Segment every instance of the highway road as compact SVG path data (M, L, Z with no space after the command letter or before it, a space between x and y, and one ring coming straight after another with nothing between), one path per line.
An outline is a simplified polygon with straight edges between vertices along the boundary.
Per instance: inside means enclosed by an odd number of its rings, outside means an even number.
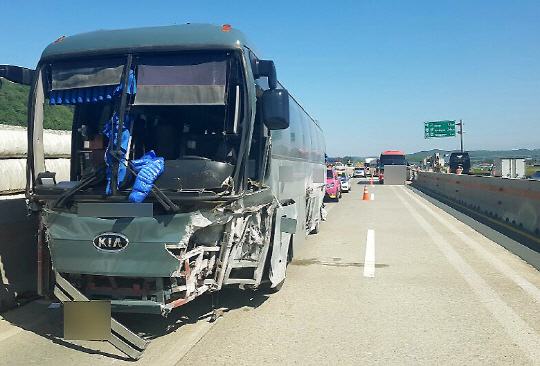
M116 318L128 327L152 340L140 361L129 361L108 342L62 341L62 308L50 309L51 300L41 299L2 314L0 321L0 365L160 365L374 365L540 365L540 273L521 259L428 201L407 186L368 186L374 201L362 201L364 184L360 183L338 203L327 203L328 216L318 235L311 235L288 269L286 282L278 293L227 290L213 296L224 313L216 322L209 322L212 296L203 296L172 313L167 319L154 316L122 315Z

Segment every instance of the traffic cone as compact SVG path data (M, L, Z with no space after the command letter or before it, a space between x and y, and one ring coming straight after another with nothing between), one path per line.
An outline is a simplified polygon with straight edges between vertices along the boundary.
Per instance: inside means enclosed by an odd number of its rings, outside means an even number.
M370 185L373 186L373 178L371 175L370 180Z
M366 201L370 201L370 197L367 186L364 186L363 200Z

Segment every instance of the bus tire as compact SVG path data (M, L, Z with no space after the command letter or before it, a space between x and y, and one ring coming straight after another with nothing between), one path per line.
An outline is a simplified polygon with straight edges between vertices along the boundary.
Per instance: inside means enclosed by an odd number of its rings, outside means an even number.
M320 220L317 220L316 224L314 228L310 233L311 234L318 234L320 230Z

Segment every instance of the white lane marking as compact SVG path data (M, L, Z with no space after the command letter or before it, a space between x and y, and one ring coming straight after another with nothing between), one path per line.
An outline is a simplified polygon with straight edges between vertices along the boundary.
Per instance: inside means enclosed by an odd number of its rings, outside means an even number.
M368 277L373 278L375 275L375 231L372 229L368 229L367 234L366 249L364 265L364 277Z
M464 243L472 249L485 260L519 286L537 301L540 303L540 290L535 286L515 272L515 271L498 258L462 232L439 214L433 210L417 196L407 190L405 191L409 196L423 207L431 216L435 218L444 225Z
M540 358L540 337L536 331L532 328L509 306L502 300L495 290L492 289L456 251L450 242L443 237L440 233L425 220L401 194L397 194L396 189L404 191L406 187L392 187L399 199L404 205L426 233L430 236L433 242L439 249L447 259L450 264L456 269L476 295L480 301L500 324L505 332L530 360L535 365Z
M327 214L337 205L335 204L331 205L326 205L325 209Z

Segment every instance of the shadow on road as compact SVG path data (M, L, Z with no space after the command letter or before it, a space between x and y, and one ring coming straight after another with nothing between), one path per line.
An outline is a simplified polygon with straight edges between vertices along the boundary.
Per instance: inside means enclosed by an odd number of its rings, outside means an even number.
M371 179L369 178L359 178L357 182L358 185L370 185L371 181ZM374 183L372 184L379 184L378 177L375 177L372 182Z
M146 314L139 314L113 313L113 317L129 329L148 340L152 340L174 332L184 325L204 321L211 321L213 309L220 309L223 314L231 310L244 307L256 308L263 304L268 298L268 294L261 290L254 291L250 290L225 289L213 294L205 294L186 304L172 311L166 319L160 315ZM54 301L41 298L23 306L0 313L2 318L17 327L36 334L57 344L89 354L99 354L104 356L122 360L129 360L129 358L75 344L63 339L63 307L49 308Z

